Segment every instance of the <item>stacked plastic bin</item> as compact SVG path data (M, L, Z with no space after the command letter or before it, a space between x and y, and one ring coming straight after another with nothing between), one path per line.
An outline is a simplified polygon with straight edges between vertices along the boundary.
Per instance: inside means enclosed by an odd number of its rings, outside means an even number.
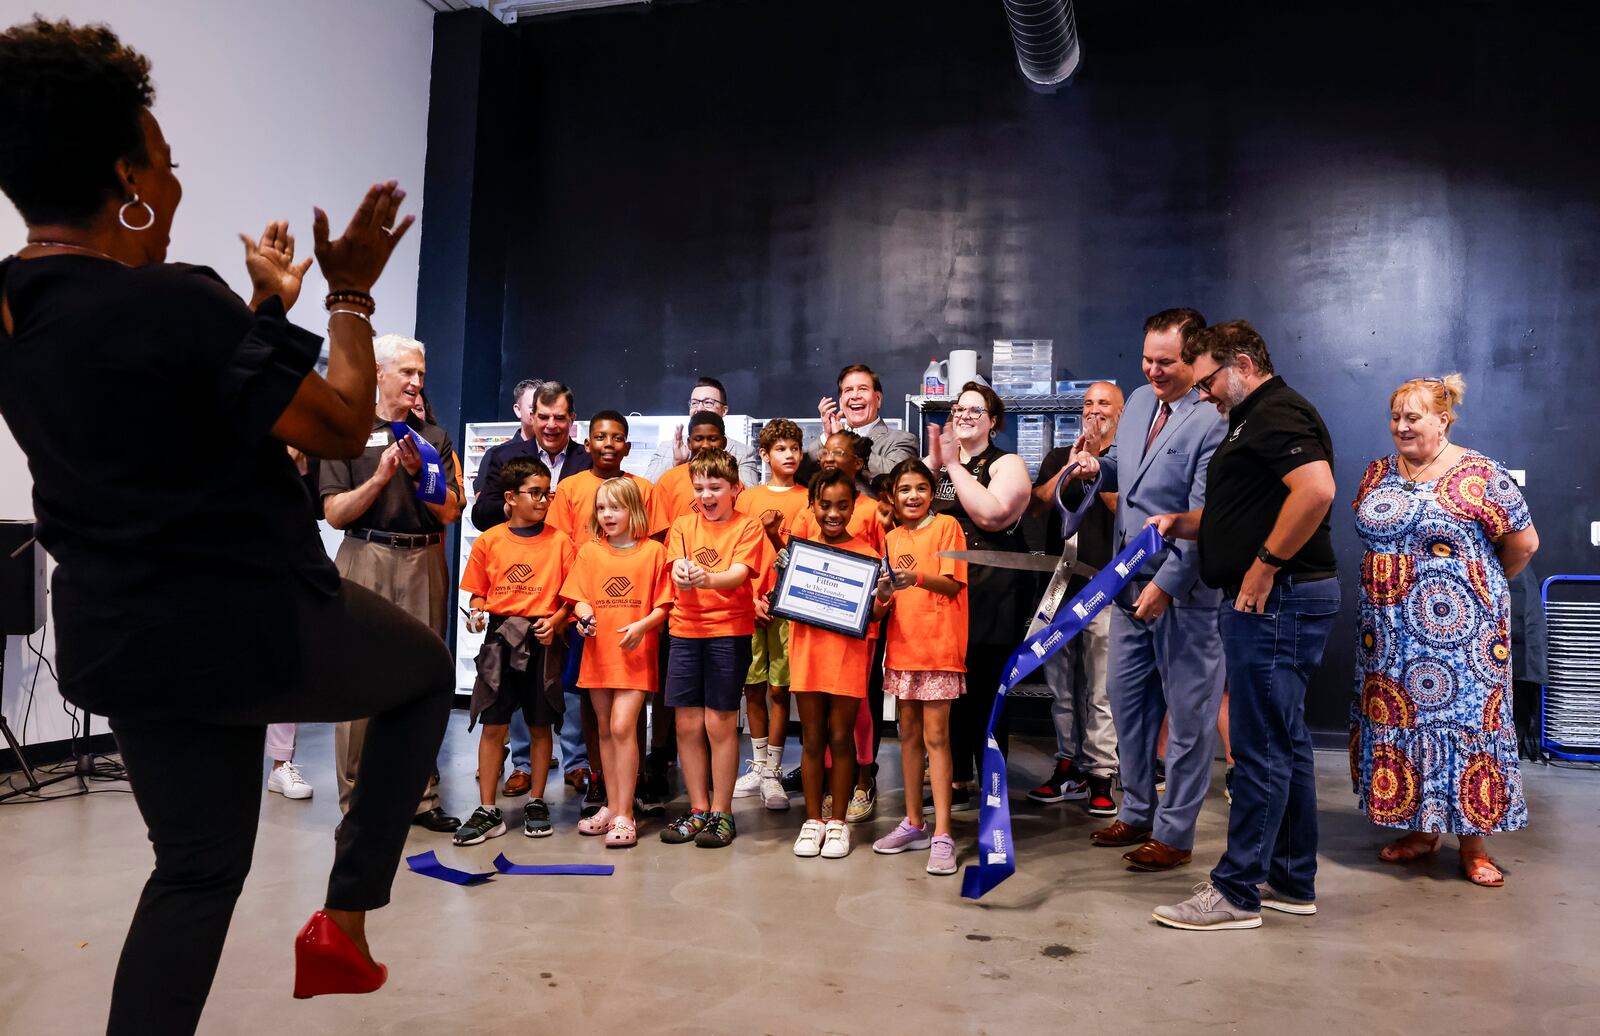
M995 340L990 384L1001 396L1028 397L1050 396L1054 387L1053 340Z

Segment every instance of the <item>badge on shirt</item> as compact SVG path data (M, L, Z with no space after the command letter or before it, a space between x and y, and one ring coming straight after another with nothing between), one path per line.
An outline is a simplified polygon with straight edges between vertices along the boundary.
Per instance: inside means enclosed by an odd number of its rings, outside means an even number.
M380 429L374 431L370 434L366 444L366 448L379 447L386 447L390 444L389 433L388 429Z

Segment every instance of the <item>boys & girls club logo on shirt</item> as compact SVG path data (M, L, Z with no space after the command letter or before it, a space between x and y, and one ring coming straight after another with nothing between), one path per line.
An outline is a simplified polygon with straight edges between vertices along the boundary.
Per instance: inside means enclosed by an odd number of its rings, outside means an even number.
M508 582L520 584L527 581L533 574L533 569L530 565L523 563L512 565L507 571L505 577Z
M707 566L715 565L720 559L720 554L714 549L710 547L704 547L695 551L693 555L696 561L702 565Z
M608 597L615 598L621 597L630 591L632 587L631 580L622 576L618 576L608 579L602 586Z
M901 569L909 569L913 567L915 560L914 554L904 553L897 556L895 559L896 566Z

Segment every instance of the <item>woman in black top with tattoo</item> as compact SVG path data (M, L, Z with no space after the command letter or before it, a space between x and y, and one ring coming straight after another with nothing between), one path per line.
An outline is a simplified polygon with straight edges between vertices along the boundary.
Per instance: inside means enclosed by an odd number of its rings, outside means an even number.
M1004 405L990 387L970 381L963 387L944 429L930 425L928 466L939 478L933 509L956 518L961 525L970 549L1028 552L1020 526L1031 497L1031 484L1024 460L993 445L993 436L1004 427ZM1025 634L1035 596L1023 572L973 564L969 569L969 633L967 653L967 692L953 705L950 728L957 807L967 802L965 784L981 771L985 731L1004 665ZM1002 714L994 735L1003 752L1008 748L1008 726Z
M244 248L254 296L247 306L209 269L165 262L169 229L182 192L152 104L148 62L106 30L38 20L0 32L0 186L28 223L28 244L0 265L0 412L29 460L39 541L57 561L52 599L61 691L70 703L108 716L154 849L155 866L134 914L114 981L109 1032L193 1032L203 1008L254 846L265 725L372 718L356 798L339 830L327 898L297 939L296 996L375 990L386 974L367 952L363 912L386 905L417 797L427 781L451 703L452 663L439 636L368 591L342 583L322 548L309 504L284 444L324 458L360 455L370 428L375 381L369 291L412 218L393 224L403 194L393 182L372 186L342 237L332 240L320 209L314 218L315 255L330 288L328 376L312 373L321 340L286 321L310 261L296 261L286 223L274 223ZM85 399L108 389L140 405L95 421ZM136 419L135 413L162 416L196 430L175 452L171 432Z

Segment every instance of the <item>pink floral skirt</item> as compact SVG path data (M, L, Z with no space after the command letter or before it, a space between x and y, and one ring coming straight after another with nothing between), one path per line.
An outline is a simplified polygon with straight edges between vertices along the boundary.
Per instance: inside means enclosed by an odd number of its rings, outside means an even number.
M898 699L921 701L943 701L957 699L966 692L965 673L942 671L907 671L885 669L884 690Z

